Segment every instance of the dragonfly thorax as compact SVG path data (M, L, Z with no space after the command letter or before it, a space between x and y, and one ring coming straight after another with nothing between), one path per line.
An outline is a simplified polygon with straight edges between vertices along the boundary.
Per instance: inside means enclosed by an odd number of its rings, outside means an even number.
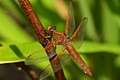
M66 37L64 33L65 32L57 32L53 33L53 37L52 35L53 41L54 41L56 45L62 45L66 43L67 42L68 42Z

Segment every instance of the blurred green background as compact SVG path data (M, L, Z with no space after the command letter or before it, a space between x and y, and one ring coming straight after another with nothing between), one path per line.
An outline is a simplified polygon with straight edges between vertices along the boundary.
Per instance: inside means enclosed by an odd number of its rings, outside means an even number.
M79 67L77 63L73 60L70 61L63 69L67 80L120 80L120 45L119 47L120 41L120 0L72 0L74 11L75 16L76 26L77 27L82 19L82 18L87 17L88 17L88 23L86 28L85 29L85 36L83 44L81 48L77 50L85 61L93 73L93 77L90 77L85 74L84 73ZM0 80L9 80L7 79L16 80L30 80L26 74L21 71L18 71L14 65L10 64L3 64L6 63L10 63L24 61L27 56L34 52L35 51L41 49L40 47L41 47L37 41L37 39L32 26L21 8L17 1L18 0L0 0L0 43L4 46L0 48ZM64 31L66 20L67 14L68 1L66 0L52 0L54 1L48 0L30 0L30 1L34 8L36 13L44 27L45 28L47 29L47 27L53 25L57 26L57 31ZM16 52L13 50L17 50L15 48L19 49L21 54L26 57L19 57L21 56ZM51 80L49 79L53 80L51 75L51 77L45 79ZM14 73L16 75L13 77ZM9 68L7 67L5 66L9 66ZM13 72L13 74L9 73Z

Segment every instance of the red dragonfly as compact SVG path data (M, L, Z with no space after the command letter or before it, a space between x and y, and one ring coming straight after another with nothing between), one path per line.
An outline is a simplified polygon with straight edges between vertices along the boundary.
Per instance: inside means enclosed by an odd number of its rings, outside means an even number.
M77 45L75 45L73 48L72 43L76 43L79 47L80 49L83 40L84 34L84 29L88 21L88 18L87 17L83 18L83 19L75 31L75 23L73 11L72 3L70 2L68 10L68 16L66 21L66 25L65 32L56 32L56 27L54 26L49 26L48 28L48 32L50 35L52 39L53 43L55 46L58 45L62 45L63 47L61 51L57 55L51 62L51 64L58 58L59 60L60 58L60 62L62 66L69 61L70 57L72 57L81 67L85 73L91 76L92 76L92 74L90 70L89 70L87 66L82 59L75 49L74 47ZM45 61L45 60L50 58L54 56L54 54L52 54L48 57L43 55L43 54L35 56L33 55L37 55L35 53L34 54L29 56L26 60L25 62L27 65L34 64L36 63L33 61L40 62ZM40 76L40 79L43 79L50 75L53 72L49 72L49 71L51 67L51 66L52 65L48 65ZM55 67L54 72L56 72L61 69L60 65L58 65L54 64ZM66 54L65 55L65 50L67 50L70 55ZM36 58L36 60L32 60L33 57ZM37 61L38 58L35 57L39 57L39 61L38 59Z

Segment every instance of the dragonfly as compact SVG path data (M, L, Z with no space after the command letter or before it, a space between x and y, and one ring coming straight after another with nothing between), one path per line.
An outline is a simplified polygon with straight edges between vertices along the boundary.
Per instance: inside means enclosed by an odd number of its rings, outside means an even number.
M77 28L75 29L75 19L74 19L73 7L71 2L69 2L69 7L68 7L68 16L66 21L66 27L65 27L65 31L64 32L58 32L56 31L56 26L50 26L48 27L48 32L50 36L54 45L55 45L56 48L56 45L62 45L63 46L59 53L57 54L57 56L51 61L51 64L53 64L54 67L54 72L56 72L62 68L60 67L61 64L63 67L72 57L80 66L83 70L87 74L89 75L92 76L92 74L91 72L83 60L75 49L76 48L76 45L72 45L72 44L77 44L77 48L80 48L83 41L83 37L84 37L84 29L85 29L85 27L87 25L87 22L88 22L88 18L86 17L82 19L82 21L80 23ZM35 54L35 53L31 55L25 60L25 63L27 65L35 64L35 62L34 61L39 61L39 62L42 62L51 58L51 57L53 57L55 54L52 54L49 56L48 57L43 55L43 54L39 55L39 56L36 56L36 57L34 56ZM40 80L41 80L49 76L52 72L49 72L50 68L51 68L51 65L48 65L44 70L40 76ZM56 65L56 64L54 64L54 62L56 59L59 59L60 60L60 64ZM34 57L34 59L36 58L36 60L32 60L33 58ZM39 59L37 58L36 57L39 57ZM66 52L67 51L67 52ZM69 53L69 54L68 54ZM38 59L38 60L37 60Z

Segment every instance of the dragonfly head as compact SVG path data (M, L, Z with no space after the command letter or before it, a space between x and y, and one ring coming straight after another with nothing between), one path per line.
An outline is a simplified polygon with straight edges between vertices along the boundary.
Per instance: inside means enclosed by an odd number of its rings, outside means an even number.
M56 30L56 26L49 26L48 28L48 32L50 35L54 35L53 34Z

